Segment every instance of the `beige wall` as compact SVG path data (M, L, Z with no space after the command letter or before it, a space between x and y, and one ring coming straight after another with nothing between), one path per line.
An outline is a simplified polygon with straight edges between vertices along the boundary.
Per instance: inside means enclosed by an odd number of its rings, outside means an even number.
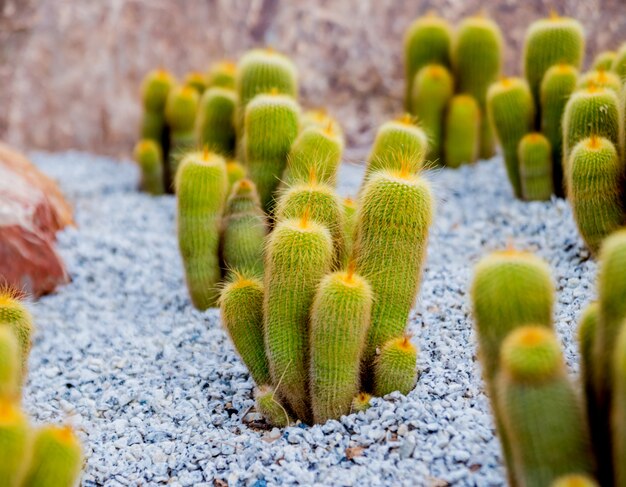
M327 105L346 127L349 140L358 153L369 144L372 130L383 120L400 111L402 87L401 42L403 32L413 18L433 8L451 21L483 9L501 23L507 39L508 72L518 72L520 43L529 22L548 13L549 6L557 4L561 13L581 18L588 31L588 55L608 47L615 48L626 38L626 0L314 0L0 0L0 104L0 137L22 148L56 150L74 148L118 155L128 154L136 137L139 117L138 86L145 71L161 65L180 75L191 69L204 69L212 60L239 55L254 45L270 45L291 55L301 70L302 100L306 106Z

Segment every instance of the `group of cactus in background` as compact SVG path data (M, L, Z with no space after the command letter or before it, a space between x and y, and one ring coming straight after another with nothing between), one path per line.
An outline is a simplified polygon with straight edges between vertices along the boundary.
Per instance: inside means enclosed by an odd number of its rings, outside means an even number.
M77 484L82 464L82 455L80 443L69 428L49 425L33 429L21 409L22 385L25 379L33 329L32 318L27 309L14 293L3 289L0 293L0 484L4 487L73 487Z
M559 341L553 327L554 288L547 264L531 254L510 250L495 253L483 259L476 267L471 296L482 370L508 472L510 485L522 487L541 486L626 486L626 299L626 230L620 230L604 240L600 254L598 277L598 302L590 304L581 316L578 336L582 367L579 390L569 379Z

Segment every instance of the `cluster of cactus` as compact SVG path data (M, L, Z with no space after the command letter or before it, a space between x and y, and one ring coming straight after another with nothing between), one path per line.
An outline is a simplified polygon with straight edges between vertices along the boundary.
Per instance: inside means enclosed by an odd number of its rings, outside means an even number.
M491 20L482 16L468 17L461 22L455 32L448 22L433 14L417 19L407 30L404 43L406 88L405 95L405 109L417 117L428 135L429 149L427 156L428 162L455 168L465 163L471 163L480 158L491 158L495 151L493 135L486 113L487 88L500 77L502 66L503 46L502 35L498 26Z
M0 485L8 487L73 487L77 484L82 464L82 455L80 443L69 428L50 425L34 428L29 423L20 406L22 385L26 372L26 366L30 350L33 327L31 315L15 293L8 290L0 290Z
M510 484L520 486L559 485L626 486L626 299L626 230L620 230L607 238L601 246L598 276L598 301L589 305L581 315L578 335L581 364L580 390L569 380L558 339L555 334L552 321L554 292L548 267L542 260L530 254L508 250L487 256L476 266L471 296L482 370L507 468Z

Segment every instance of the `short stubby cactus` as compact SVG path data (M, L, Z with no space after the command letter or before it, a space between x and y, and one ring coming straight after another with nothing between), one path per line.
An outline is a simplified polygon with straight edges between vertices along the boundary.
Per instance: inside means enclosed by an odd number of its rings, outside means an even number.
M141 132L141 137L145 139L151 139L158 143L162 143L165 127L165 108L168 95L174 83L173 77L166 70L156 70L147 74L142 83L142 101L144 109Z
M562 164L563 156L562 152L563 138L562 119L568 99L577 87L578 71L575 67L565 64L558 64L548 69L545 74L541 86L540 94L541 110L541 130L550 143L552 150L552 169L555 194L560 197L564 196L565 184Z
M292 144L298 135L300 110L296 101L288 96L276 94L260 95L250 102L246 111L245 122L245 155L249 176L256 185L261 201L262 206L267 213L271 213L274 201L274 192L277 188L287 163L287 157Z
M317 287L325 274L330 271L333 253L332 235L325 227L311 220L306 212L302 218L279 221L267 240L265 263L264 331L266 348L272 380L280 397L285 399L298 418L306 422L310 421L311 415L308 387L309 371L309 315Z
M7 326L0 326L0 402L5 401L14 401L18 400L21 394L22 372L19 344L13 330Z
M615 467L615 485L620 486L626 485L626 320L623 320L615 349L613 360L613 399L611 409L611 429L613 433L613 464Z
M361 361L371 317L372 291L367 281L354 272L353 266L349 266L347 271L341 271L328 275L322 279L317 290L311 311L310 336L310 382L314 423L322 423L350 413L353 399L359 390Z
M207 88L218 87L231 89L235 88L236 65L234 62L227 60L223 60L213 63L210 67L206 76L206 84Z
M534 116L534 109L532 97L528 84L521 78L506 78L490 86L487 101L488 114L493 128L502 148L508 176L516 197L522 198L522 189L519 169L518 148L519 143L523 136L532 131Z
M568 197L571 203L575 221L583 239L591 251L595 253L599 250L602 240L625 223L625 216L623 210L620 190L623 179L623 168L614 145L607 139L594 135L589 138L581 140L574 148L569 159L568 180Z
M32 341L32 334L34 330L33 321L32 317L23 302L20 301L17 293L9 289L0 289L0 326L8 326L14 333L18 341L20 349L20 361L22 365L23 374L25 374Z
M417 381L417 350L410 340L407 336L390 339L382 347L374 362L374 377L373 381L374 387L373 391L376 396L382 397L392 392L397 391L405 395L407 394L414 388Z
M426 180L404 167L400 170L380 171L374 173L364 187L359 202L356 233L353 253L356 263L356 271L370 282L374 296L372 319L364 361L364 370L371 369L377 348L381 347L389 340L400 336L404 333L409 313L418 292L426 250L429 230L433 216L434 204L430 186Z
M21 482L29 456L30 428L27 419L14 401L9 401L0 397L0 451L3 453L0 456L0 485L10 487L23 485Z
M551 155L551 147L547 138L540 133L530 133L523 137L520 142L518 149L518 156L520 164L520 174L522 189L523 198L528 201L543 200L549 200L553 192L552 162Z
M611 71L618 75L622 80L626 80L626 42L620 48L616 54L611 67Z
M221 156L207 152L202 153L190 153L183 161L176 179L176 189L178 196L177 216L179 245L185 271L187 284L193 305L201 310L216 306L219 293L217 286L221 278L221 271L218 253L221 218L226 197L227 181L225 162Z
M603 70L593 70L585 73L578 79L577 89L587 89L590 87L603 88L612 89L619 97L622 87L622 82L617 74Z
M243 179L234 185L227 202L222 224L221 252L225 267L228 272L236 272L261 277L263 273L263 254L265 238L268 231L266 219L260 205L260 201L253 182L247 179Z
M174 180L178 166L185 155L195 149L196 145L196 140L194 130L196 116L198 108L199 97L196 90L187 86L172 88L167 100L166 113L167 122L170 128L170 151L168 164L170 177Z
M201 97L207 88L206 79L205 75L202 72L193 71L186 74L183 84L192 88L196 90Z
M141 170L141 178L140 187L145 191L153 195L160 195L164 193L163 159L160 144L151 139L143 139L136 144L134 151L134 158Z
M544 326L527 325L511 332L502 345L501 356L501 372L498 379L497 394L498 405L511 446L516 484L526 486L548 486L558 478L566 474L577 473L592 474L593 464L587 428L578 396L567 376L559 343L553 332Z
M406 89L405 94L405 110L410 112L412 105L411 101L415 76L420 69L429 64L438 64L450 68L450 54L452 42L452 29L447 21L435 15L427 15L414 21L406 31L404 39L404 59Z
M502 34L499 27L493 20L480 16L473 16L463 20L458 27L452 52L452 59L458 92L472 95L478 103L481 113L480 140L480 158L489 158L493 156L495 151L493 136L486 113L486 97L489 86L500 78L503 61L503 43Z
M235 129L233 124L233 120L236 103L236 96L234 91L226 88L214 87L205 91L200 101L199 106L195 129L197 142L202 147L208 147L211 151L216 152L226 157L230 157L234 155L235 145Z
M612 66L617 54L615 51L609 51L603 51L597 54L594 59L591 65L591 70L603 70L608 71L612 69Z
M257 409L261 414L272 426L279 427L286 427L295 423L285 406L281 402L274 388L268 385L263 385L258 388L255 395Z
M77 484L82 464L82 449L79 441L69 427L46 426L39 429L35 434L32 447L32 457L22 484L25 487L72 487Z
M228 180L229 187L228 194L230 194L235 183L247 177L247 173L246 169L242 164L235 160L228 160L226 164L226 168Z
M369 393L361 391L354 398L352 402L351 408L351 412L356 413L361 412L367 410L371 406L370 402L372 397Z
M446 118L444 147L445 161L447 166L456 168L465 163L470 163L475 162L479 155L480 143L481 112L477 102L472 95L455 95L450 102Z
M411 101L411 112L416 115L421 126L428 136L428 150L427 160L444 164L441 160L443 145L443 132L445 112L448 104L453 95L454 81L450 72L446 67L435 64L424 66L415 76Z
M265 352L263 330L263 284L255 277L250 278L243 274L235 274L229 283L223 288L220 298L220 308L222 322L230 336L236 349L257 385L262 386L271 382L268 363Z

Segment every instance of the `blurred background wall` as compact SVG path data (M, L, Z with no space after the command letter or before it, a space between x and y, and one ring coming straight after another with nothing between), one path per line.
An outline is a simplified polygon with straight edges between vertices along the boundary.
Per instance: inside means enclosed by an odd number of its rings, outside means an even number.
M626 38L626 0L241 0L0 0L0 138L25 149L59 150L72 148L116 155L128 155L137 136L140 110L139 85L144 73L155 67L167 67L180 76L190 70L205 70L211 61L238 56L249 47L269 45L292 56L300 69L302 102L306 107L327 106L346 128L350 144L359 155L371 142L372 131L381 121L400 112L402 88L402 36L412 19L432 9L451 21L482 11L499 21L507 41L507 74L519 73L521 44L527 24L555 8L560 14L576 17L584 23L588 35L587 60L600 49L617 48Z

